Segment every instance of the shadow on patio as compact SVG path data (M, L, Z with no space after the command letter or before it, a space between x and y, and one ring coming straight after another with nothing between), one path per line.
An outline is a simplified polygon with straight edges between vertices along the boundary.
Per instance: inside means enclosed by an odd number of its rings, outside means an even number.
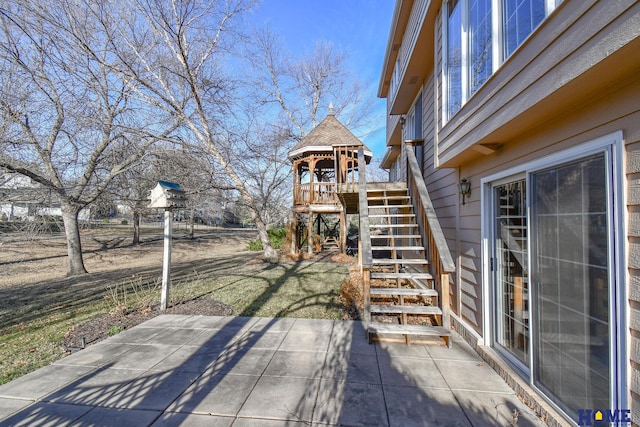
M467 426L526 426L543 425L518 400L506 384L459 339L454 339L454 347L389 344L368 345L360 322L280 318L174 316L161 316L40 370L0 387L0 414L14 413L1 425L190 425L250 426L259 425L294 425ZM520 414L515 425L514 410Z

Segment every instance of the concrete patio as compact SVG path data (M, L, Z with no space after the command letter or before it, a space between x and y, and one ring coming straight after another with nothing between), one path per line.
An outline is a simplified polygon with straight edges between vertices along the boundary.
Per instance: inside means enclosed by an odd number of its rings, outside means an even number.
M70 425L89 426L274 426L337 425L358 426L512 426L517 410L517 426L541 426L545 425L515 395L505 383L461 338L454 336L452 349L437 345L367 344L361 323L348 321L163 315L69 356L57 362L0 387L0 425L57 426Z

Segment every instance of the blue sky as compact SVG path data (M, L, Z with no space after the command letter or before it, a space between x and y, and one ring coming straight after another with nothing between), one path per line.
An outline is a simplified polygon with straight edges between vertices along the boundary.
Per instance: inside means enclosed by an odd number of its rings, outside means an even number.
M394 0L263 0L253 14L253 20L257 25L267 24L283 39L286 49L294 53L312 49L315 42L319 40L327 40L348 53L350 66L359 79L371 85L371 90L376 94L394 6ZM379 160L385 152L385 103L383 99L376 98L376 110L381 118L374 131L362 141L371 148Z

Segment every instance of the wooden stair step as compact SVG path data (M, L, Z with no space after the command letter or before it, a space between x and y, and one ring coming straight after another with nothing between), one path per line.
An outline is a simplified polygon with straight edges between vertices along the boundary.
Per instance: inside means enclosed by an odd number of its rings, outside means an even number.
M414 218L416 214L410 213L406 213L404 214L375 214L369 215L369 218Z
M437 292L433 289L425 288L426 289L418 288L379 288L370 288L370 295L381 295L396 296L394 295L403 296L437 296Z
M368 325L368 334L376 334L380 335L385 334L396 334L422 336L437 336L442 337L446 336L448 337L452 335L452 331L440 326L407 325L386 324L373 322Z
M415 224L372 224L371 223L370 228L415 228L419 225Z
M405 250L424 251L424 247L420 246L377 246L373 245L371 250Z
M408 199L411 197L408 195L386 195L382 196L367 196L367 200L370 201L379 201L398 200L403 200Z
M370 275L371 279L403 279L426 280L432 280L433 278L430 273L416 272L403 272L399 273L389 272L371 272Z
M371 239L392 239L390 238L399 239L421 239L422 236L417 234L400 235L386 234L382 234L380 235L370 235Z
M380 209L385 208L383 209L394 208L405 208L409 209L414 207L412 205L400 204L394 205L396 204L383 204L371 205L372 204L368 205L369 210L374 209Z
M442 311L439 307L435 306L411 305L385 305L371 304L370 309L371 313L384 314L411 314L434 315L441 315Z
M387 264L420 264L425 265L430 263L427 260L423 259L408 258L404 259L400 258L400 259L375 258L372 260L374 265Z
M383 182L367 182L367 192L392 191L408 191L406 181L385 181Z

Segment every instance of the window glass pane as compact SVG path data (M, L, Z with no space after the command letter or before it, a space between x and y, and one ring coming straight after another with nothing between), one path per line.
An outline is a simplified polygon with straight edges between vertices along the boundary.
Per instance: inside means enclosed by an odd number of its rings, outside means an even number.
M471 0L469 4L469 39L470 61L470 93L472 94L491 76L492 70L492 45L491 12L491 0Z
M545 17L545 0L504 0L503 5L503 21L504 57L506 58L511 55L514 51L542 21Z
M496 342L524 364L529 366L529 298L528 293L527 248L526 187L525 179L494 187L494 194L496 214L496 220L494 232L495 249L496 317Z
M448 92L447 96L448 106L447 118L451 118L461 107L462 101L462 80L461 76L462 66L462 42L461 38L462 28L462 23L461 2L457 1L453 1L449 3L447 26L447 84Z
M422 121L423 117L422 108L422 92L418 96L418 97L414 106L415 123L414 124L414 139L422 139Z
M570 415L577 416L577 410L587 408L609 408L609 386L610 382L609 361L609 293L608 262L609 240L607 222L607 176L604 153L531 174L532 212L531 216L532 286L536 290L534 302L537 328L534 338L534 378L536 383Z

